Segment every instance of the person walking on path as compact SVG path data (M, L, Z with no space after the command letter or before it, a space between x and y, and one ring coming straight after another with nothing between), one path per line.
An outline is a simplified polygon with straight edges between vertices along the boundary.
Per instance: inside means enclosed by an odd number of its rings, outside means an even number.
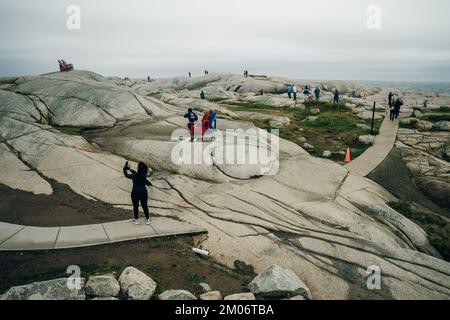
M424 97L423 106L425 108L427 108L428 104L428 96L426 96Z
M315 90L314 91L316 102L320 102L320 97L321 91L319 87L317 86Z
M394 103L394 106L395 118L396 120L399 116L401 107L402 107L403 103L401 99L399 98L398 97Z
M190 131L191 138L191 142L195 141L194 140L194 135L195 123L198 119L198 116L193 112L192 108L188 108L188 110L183 117L188 119L188 125L187 125Z
M288 96L290 100L292 97L292 95L293 89L291 85L288 85L287 90Z
M339 104L340 100L339 90L338 92L337 88L334 93L333 102L333 104Z
M393 105L392 100L389 107L390 113L390 120L393 121L395 120L396 111L395 110L394 103Z
M146 224L149 225L150 221L148 205L148 194L146 186L152 186L151 182L147 180L148 168L146 164L140 161L138 164L137 172L131 169L129 164L127 160L123 169L123 172L126 178L133 180L133 187L131 193L131 198L133 206L134 218L132 222L137 225L139 224L139 202L143 209L146 219ZM127 172L130 170L131 174Z
M390 109L391 109L393 101L393 94L391 91L388 96L388 104Z
M293 98L295 102L297 99L297 89L295 85L293 85L292 88Z

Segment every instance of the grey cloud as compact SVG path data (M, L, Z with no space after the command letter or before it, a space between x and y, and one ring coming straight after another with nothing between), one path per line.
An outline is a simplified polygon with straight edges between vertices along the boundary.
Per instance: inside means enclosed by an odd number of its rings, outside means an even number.
M109 75L144 77L149 73L154 77L178 75L191 71L199 74L205 67L212 71L241 72L244 68L255 72L281 75L298 78L450 81L450 43L449 38L450 22L446 16L450 10L450 2L446 0L328 0L307 1L295 0L154 0L150 1L126 0L14 1L0 0L0 75L29 74L48 72L56 69L56 59L63 56L77 67ZM71 31L66 28L66 9L69 4L79 5L82 13L82 30ZM382 11L381 30L372 32L366 28L367 7L373 4L379 5Z

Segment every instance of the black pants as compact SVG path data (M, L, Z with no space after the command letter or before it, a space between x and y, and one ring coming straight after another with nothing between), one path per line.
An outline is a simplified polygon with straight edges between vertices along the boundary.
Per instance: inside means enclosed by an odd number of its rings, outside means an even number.
M148 199L148 194L146 193L132 193L131 196L132 201L133 205L134 217L136 219L138 219L139 213L139 203L140 203L143 209L146 219L149 219Z
M393 121L395 120L395 117L396 113L394 109L390 110L390 120Z

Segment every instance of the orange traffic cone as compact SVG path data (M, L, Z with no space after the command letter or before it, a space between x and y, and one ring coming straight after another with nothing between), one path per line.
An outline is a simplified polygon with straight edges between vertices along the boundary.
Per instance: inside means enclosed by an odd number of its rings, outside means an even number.
M349 163L351 162L350 149L348 148L346 153L344 161L345 163Z

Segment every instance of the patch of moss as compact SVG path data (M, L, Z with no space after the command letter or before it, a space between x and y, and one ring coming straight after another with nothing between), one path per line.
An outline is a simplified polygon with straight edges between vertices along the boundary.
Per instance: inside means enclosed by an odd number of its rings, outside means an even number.
M445 121L450 121L450 114L426 114L421 117L421 119L432 122Z
M65 134L71 135L75 135L78 136L82 135L83 130L77 127L63 126L61 127L55 127L57 130Z

